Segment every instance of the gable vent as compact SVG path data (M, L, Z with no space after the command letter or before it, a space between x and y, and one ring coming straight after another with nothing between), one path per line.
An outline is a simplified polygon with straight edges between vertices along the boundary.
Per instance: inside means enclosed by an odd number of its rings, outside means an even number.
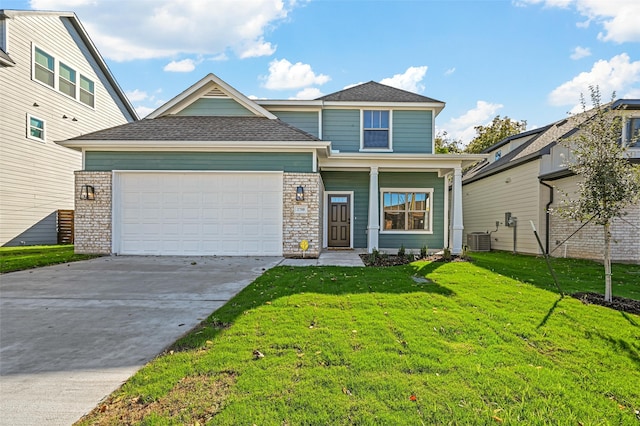
M209 98L228 98L227 94L222 91L218 86L214 86L210 91L204 94L204 97Z

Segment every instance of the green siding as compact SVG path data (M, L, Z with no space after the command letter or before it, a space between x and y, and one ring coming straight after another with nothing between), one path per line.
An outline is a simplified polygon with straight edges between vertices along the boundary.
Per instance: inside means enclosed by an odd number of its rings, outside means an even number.
M393 151L399 153L432 153L432 111L417 111L393 110Z
M318 138L319 136L319 116L318 112L296 111L272 111L279 119Z
M421 234L411 235L410 233L402 234L379 234L379 245L383 248L398 248L402 245L408 249L418 249L425 245L432 249L439 249L445 246L443 239L444 225L444 178L439 178L437 173L402 173L395 172L391 173L379 173L379 184L380 188L433 188L433 234Z
M313 166L312 153L266 153L262 152L252 153L216 152L114 152L90 151L85 153L85 171L135 170L216 170L312 172Z
M323 140L331 141L333 150L338 150L342 152L358 152L360 148L360 109L350 110L327 109L323 111Z
M353 244L353 248L367 248L367 242L368 207L369 201L369 172L321 172L322 176L325 192L336 191L354 191L353 204L354 217L352 218L353 234L354 239Z
M253 116L255 114L247 109L236 101L232 99L201 98L176 114L180 116Z

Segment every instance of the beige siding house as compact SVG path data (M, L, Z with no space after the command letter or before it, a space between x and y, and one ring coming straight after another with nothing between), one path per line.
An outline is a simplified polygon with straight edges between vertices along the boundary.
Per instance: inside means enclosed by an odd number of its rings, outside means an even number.
M54 142L109 127L137 120L137 115L75 14L66 12L45 12L0 10L0 245L56 244L56 218L58 209L74 209L74 171L82 169L82 153L62 147Z
M569 154L568 149L558 142L574 133L579 125L591 115L587 112L508 138L485 150L490 157L465 173L463 180L463 210L465 241L471 242L470 234L474 232L485 232L490 234L491 249L530 254L540 254L544 251L554 256L595 259L601 258L603 241L601 227L588 225L578 231L582 224L566 220L547 212L558 205L564 193L573 194L581 178L572 174L564 165ZM628 208L626 216L615 221L612 227L613 241L612 260L640 263L640 204ZM613 105L625 116L624 121L622 140L629 144L629 135L640 128L640 100L618 100ZM640 162L640 144L633 142L628 152L631 162ZM543 251L539 247L531 227L531 220L535 225L543 244Z

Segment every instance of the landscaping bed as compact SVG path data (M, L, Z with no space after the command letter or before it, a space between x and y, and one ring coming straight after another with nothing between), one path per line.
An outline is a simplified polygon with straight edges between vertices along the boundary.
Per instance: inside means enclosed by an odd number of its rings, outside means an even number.
M604 299L604 295L591 292L578 292L571 295L586 304L594 304L629 313L640 315L640 301L617 296L612 296L612 302L606 302Z

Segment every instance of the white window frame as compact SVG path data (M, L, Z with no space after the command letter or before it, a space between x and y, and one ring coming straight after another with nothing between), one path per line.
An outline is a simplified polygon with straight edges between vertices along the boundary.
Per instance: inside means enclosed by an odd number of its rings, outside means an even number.
M79 74L78 85L78 95L77 100L84 105L89 107L95 110L95 105L96 95L95 93L96 85L94 80L89 78L82 74ZM92 93L82 88L82 80L83 78L91 82L93 89ZM90 93L92 97L93 101L91 105L84 102L81 98L83 92Z
M360 152L393 152L393 110L386 108L366 108L360 110ZM364 135L365 131L364 124L364 115L365 111L387 111L389 114L388 141L388 148L368 148L364 146Z
M380 234L404 234L408 235L425 234L434 234L433 230L434 226L433 221L433 206L434 188L394 188L386 187L384 188L380 188ZM384 194L387 193L424 193L428 194L429 203L427 212L424 219L428 218L428 222L431 228L427 230L386 230L384 226ZM405 221L405 227L407 222Z
M26 137L29 139L41 142L46 142L46 120L42 119L27 113L26 120ZM37 120L42 122L42 138L35 137L31 133L31 119Z
M96 80L82 73L65 61L62 61L57 57L46 50L32 43L32 49L31 80L43 86L56 91L66 97L71 99L95 111L96 97ZM38 66L36 63L36 49L53 58L54 65L53 74L53 87L44 82L36 78L36 67ZM76 75L75 88L74 96L70 96L66 93L60 90L59 79L63 78L60 73L60 65L61 63L68 68L74 71ZM90 105L82 101L80 97L81 91L81 82L82 78L91 81L93 85L93 105Z
M640 149L640 139L636 140L637 146L630 146L631 140L631 134L629 134L629 129L631 128L631 124L633 120L640 122L640 116L629 116L624 120L623 127L623 135L622 139L624 145L631 149L635 150Z
M64 95L65 95L74 99L77 99L78 95L78 78L79 74L77 70L74 68L61 61L57 61L57 90ZM74 86L74 97L65 92L60 89L60 80L62 79ZM73 73L75 77L75 81L69 80L61 75L60 69L62 66L66 67Z

